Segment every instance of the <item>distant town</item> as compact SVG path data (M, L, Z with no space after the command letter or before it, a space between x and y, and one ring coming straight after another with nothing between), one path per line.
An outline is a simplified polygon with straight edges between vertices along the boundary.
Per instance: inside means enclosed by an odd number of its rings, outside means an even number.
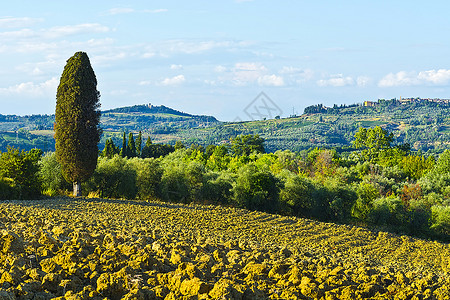
M420 97L414 98L404 98L400 97L398 101L402 104L408 104L422 102L426 101L431 102L443 104L448 104L450 103L450 99L430 98L418 98ZM363 105L369 107L373 107L378 105L380 101L380 100L383 101L384 99L380 99L377 101L364 101ZM393 99L396 100L398 99Z

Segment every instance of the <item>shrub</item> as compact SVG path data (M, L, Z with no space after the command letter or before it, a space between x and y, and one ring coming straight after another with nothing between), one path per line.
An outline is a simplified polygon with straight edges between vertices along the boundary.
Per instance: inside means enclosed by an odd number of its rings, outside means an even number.
M206 202L210 202L218 204L229 204L232 199L232 191L233 185L235 181L232 176L228 173L222 172L210 172L205 175L205 180L203 184L201 189L198 194L198 199Z
M136 172L136 179L137 197L140 199L149 199L159 197L161 193L160 185L163 172L159 160L152 158L139 159L139 158L128 159L128 163L132 169Z
M161 188L162 198L165 200L177 202L182 202L187 203L190 198L190 188L189 181L185 173L185 165L183 164L175 165L177 164L165 164L163 175L161 181Z
M136 182L136 171L127 163L127 159L123 158L116 154L112 159L104 158L99 158L97 167L91 179L86 183L86 193L98 191L101 197L134 199L137 193Z
M192 162L188 163L185 169L185 175L188 182L189 188L190 201L191 200L195 200L199 198L204 182L205 179L204 176L206 172L205 167L203 164L197 161L190 161Z
M437 206L432 206L431 211L431 229L434 234L448 241L450 240L450 206L446 206L436 205Z
M326 193L327 211L326 211L328 215L326 217L327 220L339 221L341 222L350 219L351 215L351 211L354 204L358 197L356 192L343 182L337 179L333 178L329 178L324 182L324 186Z
M39 162L39 170L38 174L40 179L42 183L42 189L47 196L53 196L57 194L59 190L68 190L73 186L65 180L62 174L60 165L56 158L56 154L54 152L50 152L45 154Z
M280 202L282 206L286 213L291 213L295 215L300 216L306 217L310 215L314 204L312 194L315 188L313 184L310 179L304 177L298 176L290 172L283 172L284 179L284 185L280 192Z
M0 155L0 177L4 177L12 179L15 187L19 192L18 198L23 199L31 199L40 195L40 180L38 176L38 162L42 155L42 151L37 149L33 149L27 152L10 147L8 147L8 150Z
M371 210L368 214L368 222L375 225L391 227L391 228L400 226L404 225L407 221L407 217L406 210L402 201L399 197L383 197L373 201L373 206Z
M362 221L366 221L369 214L372 209L373 205L373 201L380 196L379 190L371 184L366 182L361 182L357 188L357 193L358 197L352 209L352 216Z
M242 207L253 210L272 212L276 212L278 208L278 200L279 188L277 185L277 181L273 174L264 170L260 170L252 163L251 163L240 168L238 172L236 182L233 188L233 195L235 203L240 207Z
M15 184L13 180L9 178L0 178L0 200L3 200L18 199L20 195L20 190Z

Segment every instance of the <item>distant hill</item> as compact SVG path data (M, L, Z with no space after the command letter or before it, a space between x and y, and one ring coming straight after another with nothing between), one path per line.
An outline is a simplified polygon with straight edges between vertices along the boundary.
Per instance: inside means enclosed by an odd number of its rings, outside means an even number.
M151 114L170 114L174 115L190 117L194 117L194 115L178 111L174 109L167 107L163 105L159 106L155 106L151 104L147 104L149 105L138 105L118 108L102 111L102 114L119 113L128 113Z
M241 134L258 134L266 140L266 151L286 150L299 151L314 147L335 148L340 151L350 149L355 132L361 127L381 126L393 133L397 144L410 144L412 149L430 153L438 153L450 148L450 101L439 101L435 99L416 99L387 100L381 99L376 102L367 101L360 104L326 107L319 104L306 108L304 115L287 118L244 122L219 122L215 117L193 115L164 106L138 105L102 111L101 121L104 132L99 148L103 148L103 144L107 138L113 138L116 145L121 145L123 132L143 132L144 138L150 137L156 143L175 143L178 139L187 145L194 143L202 145L228 143L231 137ZM25 149L36 147L46 150L54 150L53 129L54 115L14 116L0 115L0 150L5 151L7 144Z
M163 105L159 106L149 104L145 105L138 105L118 108L102 111L101 124L104 133L100 145L100 149L106 138L112 137L117 142L121 141L122 132L136 132L141 131L147 136L161 135L162 136L183 130L216 125L220 123L215 117L209 116L193 115L170 108ZM0 114L0 150L5 151L8 145L20 148L26 150L33 148L39 148L45 151L54 151L53 126L55 119L55 115L33 115L29 116L3 115Z
M430 153L439 153L450 148L450 104L448 100L442 99L410 99L390 100L380 99L376 102L367 101L360 104L326 107L320 104L306 108L304 115L281 119L231 123L222 123L212 127L181 131L174 137L190 143L209 144L216 144L228 140L230 136L241 134L258 134L265 139L266 150L270 151L283 150L300 151L315 147L328 148L335 148L340 151L351 148L355 133L361 127L368 127L381 126L394 134L396 144L410 144L412 149Z

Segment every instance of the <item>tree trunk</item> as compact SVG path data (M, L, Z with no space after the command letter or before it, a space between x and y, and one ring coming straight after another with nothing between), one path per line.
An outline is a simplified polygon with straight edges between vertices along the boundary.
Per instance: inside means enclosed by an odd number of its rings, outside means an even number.
M73 196L76 197L80 197L81 195L81 182L73 182Z

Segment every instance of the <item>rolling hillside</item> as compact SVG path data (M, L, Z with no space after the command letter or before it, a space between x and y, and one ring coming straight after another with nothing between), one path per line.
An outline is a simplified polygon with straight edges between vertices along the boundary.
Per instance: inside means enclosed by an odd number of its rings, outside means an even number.
M153 142L174 144L178 139L188 145L194 143L205 145L227 143L231 137L241 134L258 134L266 140L266 151L286 150L299 151L316 147L346 149L350 147L355 133L359 127L381 126L394 134L396 144L410 144L412 149L432 153L439 153L450 147L450 105L446 103L438 103L425 100L405 102L393 99L391 100L380 100L371 106L360 105L325 107L318 105L307 108L305 114L288 118L233 123L221 122L211 116L190 115L164 106L140 105L103 111L101 120L104 133L99 147L102 149L106 138L112 138L117 146L121 144L123 132L143 132L144 138L151 137ZM27 149L37 147L46 150L54 150L54 141L52 135L54 116L50 115L24 116L0 116L0 149L4 150L8 144Z
M106 138L111 137L115 138L119 141L123 132L132 132L143 131L146 136L156 136L160 138L164 136L178 131L211 126L220 123L217 119L211 116L205 116L193 115L178 111L162 105L159 106L149 105L137 105L129 107L124 107L108 110L102 112L101 125L104 132L100 147L101 149ZM22 149L28 150L32 148L39 148L45 151L54 151L53 126L55 119L54 115L34 115L30 116L0 115L0 150L4 151L8 145L18 147Z

